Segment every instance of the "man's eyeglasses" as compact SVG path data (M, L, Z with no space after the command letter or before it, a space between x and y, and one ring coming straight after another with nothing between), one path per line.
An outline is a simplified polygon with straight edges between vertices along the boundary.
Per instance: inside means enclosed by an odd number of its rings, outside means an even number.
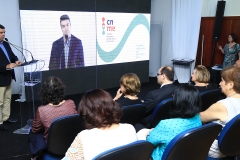
M159 73L161 74L157 73L157 76L164 74L163 73Z

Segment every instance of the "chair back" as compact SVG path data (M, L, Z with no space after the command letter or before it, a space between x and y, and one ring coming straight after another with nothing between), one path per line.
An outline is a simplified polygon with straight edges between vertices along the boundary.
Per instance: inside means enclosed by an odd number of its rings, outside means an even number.
M151 116L150 123L150 128L154 128L160 121L165 119L169 119L170 117L169 111L172 104L172 98L168 98L170 99L166 99L160 102L155 108Z
M202 101L202 109L200 110L204 111L209 108L212 104L216 103L219 99L221 94L222 93L220 88L217 89L211 90L210 90L203 92L200 93Z
M100 154L94 157L93 160L149 160L153 151L154 147L150 142L142 140L139 140L132 143L118 147L111 149Z
M141 123L141 122L145 115L146 111L146 107L142 104L133 104L135 105L123 106L122 109L123 114L120 120L120 123L125 123L132 124L133 126L137 123Z
M74 115L63 116L58 118L53 121L49 129L47 141L47 152L56 155L62 155L64 156L67 150L70 146L73 141L79 132L85 129L85 128L82 123L82 121L78 114L72 114Z
M162 159L163 160L183 160L202 160L207 159L207 157L210 147L214 140L215 139L216 139L222 128L223 127L219 124L214 123L210 123L205 125L187 130L179 134L172 139L166 148L163 154Z
M218 143L220 151L225 155L230 156L235 156L240 155L240 114L239 114L233 118L233 119L228 122L222 130L218 138Z

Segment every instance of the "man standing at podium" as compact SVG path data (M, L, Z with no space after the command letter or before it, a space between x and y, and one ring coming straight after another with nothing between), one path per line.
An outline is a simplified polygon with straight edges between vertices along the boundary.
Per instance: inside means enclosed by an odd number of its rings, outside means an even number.
M13 78L15 81L15 76L13 68L17 66L21 65L21 63L12 51L10 46L7 42L3 41L5 37L5 28L4 26L0 24L0 131L8 130L7 129L7 127L2 123L5 122L3 121L12 123L17 122L17 119L10 118L10 114L11 94L11 82Z
M62 37L54 42L53 41L52 47L49 65L49 70L63 69L70 68L84 67L84 57L83 50L82 41L73 35L71 33L71 24L70 19L68 15L62 15L60 18L60 25L63 35Z

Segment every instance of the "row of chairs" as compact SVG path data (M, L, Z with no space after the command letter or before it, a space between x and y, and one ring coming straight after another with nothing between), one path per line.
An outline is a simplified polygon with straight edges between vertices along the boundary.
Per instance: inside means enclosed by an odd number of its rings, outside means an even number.
M77 134L82 130L85 129L83 125L81 120L78 115L70 115L72 116L61 117L55 120L52 124L49 130L48 142L47 146L48 150L44 155L48 158L52 156L57 157L62 157L74 139ZM123 115L120 121L120 123L128 123L134 125L141 122L145 115L146 109L146 107L141 104L136 104L138 105L125 106L124 105L122 109L123 111ZM151 128L154 128L159 122L161 120L170 118L169 114L168 113L170 105L171 105L172 99L168 99L159 103L156 107L152 115L151 120ZM218 98L221 93L221 92L218 88L217 90L213 90L213 92L209 91L201 95L204 103L205 101L208 106L209 106L214 103L219 99L215 98L208 98L212 95L213 95ZM213 101L204 100L204 97ZM59 143L60 142L64 145L58 145Z
M172 98L170 98L165 100L164 100L159 103L155 108L152 114L150 122L150 128L154 128L161 120L168 119L170 118L169 111L169 109L172 103ZM200 93L202 101L202 111L204 111L213 104L217 102L220 98L221 94L222 94L221 89L213 89L215 90L211 90L203 92Z
M167 159L171 160L178 159L195 159L197 160L206 159L209 149L214 140L222 129L222 125L211 123L200 127L188 130L180 134L173 139L164 152L163 159ZM124 159L128 159L126 156L128 155L129 159L144 159L143 157L148 157L151 152L151 148L149 142L145 141L139 141L123 146L112 149L101 154L95 157L96 160ZM141 122L145 114L146 109L143 105L137 104L123 107L123 116L120 122L129 123L133 125ZM151 123L150 128L154 128L159 122L161 120L170 118L169 111L170 106L172 103L172 98L161 101L156 107L151 117ZM200 93L202 101L202 111L206 110L210 106L215 103L220 99L221 89L214 89L216 90L211 90ZM143 145L145 149L145 154L142 150ZM226 156L230 153L225 152ZM209 160L213 160L212 158L208 157ZM196 143L197 145L192 146ZM220 146L225 146L224 144ZM229 159L229 157L226 158Z
M213 104L217 102L219 100L223 98L223 95L220 88L217 89L211 90L210 90L203 92L200 93L202 101L202 111L204 111Z
M233 118L222 130L222 126L216 123L211 123L198 127L187 130L181 133L174 138L169 144L165 150L163 155L162 160L177 160L181 159L192 160L219 160L221 159L216 159L208 157L207 156L210 146L217 137L220 150L223 154L229 156L227 157L220 160L224 160L237 160L237 156L240 155L240 114ZM47 146L47 151L44 153L43 158L45 160L57 160L62 158L76 136L83 128L81 121L78 115L71 115L58 118L52 124L49 130L49 134ZM127 145L121 146L104 152L96 156L93 160L118 160L122 159L127 160L149 160L151 156L154 146L150 142L144 141L137 141Z
M237 155L240 155L240 114L234 118L222 129L222 125L215 123L211 123L198 127L186 130L175 137L168 145L163 153L162 160L177 160L181 159L188 160L239 160ZM115 148L97 155L93 160L123 160L148 160L151 158L151 154L154 148L150 142L144 141L137 141L130 144ZM225 155L228 157L222 158L214 158L208 157L208 153L212 143L217 138L218 140L218 144L221 152Z
M207 125L187 130L176 136L169 144L163 153L162 160L182 160L180 159L189 160L205 160L207 156L208 151L213 141L217 136L221 130L221 125L212 123ZM138 141L133 143L123 146L115 148L100 154L95 157L94 160L110 160L114 159L115 160L148 160L151 158L151 154L154 148L150 142L144 141Z

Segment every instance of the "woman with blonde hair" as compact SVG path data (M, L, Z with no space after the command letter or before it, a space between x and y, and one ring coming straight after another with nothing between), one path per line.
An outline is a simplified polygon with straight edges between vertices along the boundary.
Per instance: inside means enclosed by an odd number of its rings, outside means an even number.
M200 91L198 92L203 92L208 90L212 90L217 88L217 85L215 84L209 83L210 81L210 74L208 70L205 66L201 65L197 65L199 66L196 66L191 76L192 77L192 81L195 83L195 87Z
M120 87L117 92L115 98L112 100L114 100L120 104L122 106L137 104L141 104L142 102L137 96L140 91L141 84L139 79L137 75L133 73L127 73L122 76L120 80Z

